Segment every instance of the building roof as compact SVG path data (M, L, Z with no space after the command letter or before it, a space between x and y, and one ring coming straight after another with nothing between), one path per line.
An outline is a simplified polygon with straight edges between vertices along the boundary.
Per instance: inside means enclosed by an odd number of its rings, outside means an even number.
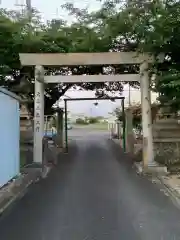
M12 92L11 92L6 89L2 87L0 87L0 92L1 92L6 95L10 96L10 97L15 99L20 102L23 100L17 95Z

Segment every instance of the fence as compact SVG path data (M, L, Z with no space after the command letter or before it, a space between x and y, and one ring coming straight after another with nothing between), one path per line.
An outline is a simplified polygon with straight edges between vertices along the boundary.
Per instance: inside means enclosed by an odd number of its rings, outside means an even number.
M19 174L19 137L20 133L19 128L19 100L20 100L17 96L2 88L0 88L0 110L1 114L0 123L0 130L1 134L0 141L0 187L2 186Z
M123 131L122 127L122 123L120 122L115 122L113 123L109 123L108 125L108 129L110 132L110 138L112 138L121 139L122 137Z
M20 142L20 168L25 167L32 164L33 162L33 127L34 121L28 117L25 120L25 115L21 115ZM56 116L49 115L44 117L44 136L48 138L52 138L53 137L57 134L56 125Z

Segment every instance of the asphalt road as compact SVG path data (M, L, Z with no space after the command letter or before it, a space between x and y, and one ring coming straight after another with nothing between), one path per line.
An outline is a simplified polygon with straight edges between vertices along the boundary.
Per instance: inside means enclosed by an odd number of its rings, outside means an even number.
M100 142L103 139L107 139L111 136L110 135L109 131L104 129L100 130L96 129L92 129L88 126L76 126L72 128L74 129L68 131L68 139L71 140L80 140L84 141L95 140L99 139Z
M107 139L108 134L102 131L99 133L85 132L84 130L79 134L78 141L72 141L69 149L69 153L61 156L58 167L51 172L49 177L32 186L26 195L11 209L4 214L0 219L0 239L5 240L142 240L175 240L180 239L180 213L179 209L175 207L169 198L160 189L158 185L154 184L144 177L138 176L132 168L130 160L111 141ZM70 135L75 137L75 132L71 131Z

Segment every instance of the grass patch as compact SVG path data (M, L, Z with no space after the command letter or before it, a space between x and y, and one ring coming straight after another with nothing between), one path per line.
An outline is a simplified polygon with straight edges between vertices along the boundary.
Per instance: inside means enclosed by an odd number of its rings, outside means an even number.
M84 126L85 125L80 125L82 126L86 127L84 128L92 129L97 130L95 129L100 130L108 130L108 124L106 123L96 123L94 124L89 124Z

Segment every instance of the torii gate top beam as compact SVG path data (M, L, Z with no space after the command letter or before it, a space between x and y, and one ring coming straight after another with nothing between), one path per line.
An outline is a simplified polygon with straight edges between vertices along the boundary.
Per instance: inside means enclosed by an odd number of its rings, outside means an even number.
M67 83L83 83L87 82L87 83L106 82L140 82L140 78L139 74L121 74L117 75L66 75L68 76L58 75L54 76L54 75L44 77L44 80L42 80L42 83L62 83L60 82Z
M66 66L87 65L100 65L131 64L139 64L143 62L143 61L152 62L154 61L154 57L149 53L145 53L143 54L135 52L105 52L101 53L21 53L19 54L21 63L23 66L33 66L37 65L48 66Z

